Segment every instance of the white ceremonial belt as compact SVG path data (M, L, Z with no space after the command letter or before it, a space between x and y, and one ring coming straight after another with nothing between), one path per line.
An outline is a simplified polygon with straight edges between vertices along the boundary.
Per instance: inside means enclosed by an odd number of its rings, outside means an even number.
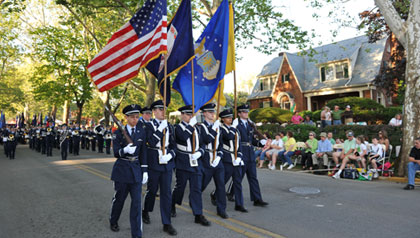
M229 152L233 153L234 151L235 150L231 149L231 147L224 144L223 145L223 149Z

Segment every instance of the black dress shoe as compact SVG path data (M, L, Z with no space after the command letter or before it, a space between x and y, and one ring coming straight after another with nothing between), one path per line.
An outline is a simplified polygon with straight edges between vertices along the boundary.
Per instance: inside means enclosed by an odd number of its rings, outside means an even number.
M264 200L256 200L258 201L254 201L254 206L259 206L263 207L267 205L268 205L268 203L263 201Z
M206 226L210 226L210 222L202 215L196 215L195 218L195 223L202 224L200 225Z
M214 192L211 192L210 195L212 205L216 206L216 196Z
M119 227L117 222L116 224L110 224L110 229L115 232L118 232L119 231Z
M415 188L414 185L407 184L403 189L406 190L413 190Z
M248 211L247 209L242 206L235 206L235 210L238 211L245 213L249 212Z
M177 216L175 204L171 206L171 217L176 217Z
M227 197L228 201L232 202L235 201L234 196L233 194L227 194Z
M217 212L217 215L224 219L226 219L230 217L225 213L227 212Z
M142 213L142 219L145 224L150 224L150 218L149 213L143 210Z
M178 235L177 234L177 232L174 227L170 224L164 224L163 227L163 231L167 233L172 236Z

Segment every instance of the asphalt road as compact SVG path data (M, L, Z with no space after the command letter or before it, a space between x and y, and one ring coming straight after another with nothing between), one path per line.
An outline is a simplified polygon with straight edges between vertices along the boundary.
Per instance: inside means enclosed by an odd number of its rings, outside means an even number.
M294 171L271 171L264 169L257 170L263 197L270 204L267 208L254 207L249 199L248 183L245 178L243 185L244 189L245 205L250 213L244 214L234 211L234 204L229 202L227 212L231 216L227 221L215 215L216 208L211 205L209 197L213 184L203 193L205 216L213 223L209 228L195 224L185 196L183 206L178 207L178 216L172 220L179 237L354 237L420 237L420 189L408 191L402 190L403 185L384 181L364 182L348 180L334 180L328 177L301 173ZM85 238L98 237L130 237L129 210L129 197L119 222L121 230L117 234L109 230L108 218L113 191L112 183L109 179L114 159L110 156L81 150L81 155L76 157L70 156L67 161L61 161L57 150L53 151L53 157L47 157L31 150L26 146L18 145L15 161L5 158L3 148L0 149L0 238L26 237L30 238L69 237ZM151 216L152 224L144 226L144 237L166 237L160 221L159 202ZM289 191L291 187L320 189L320 193L309 195L298 194Z

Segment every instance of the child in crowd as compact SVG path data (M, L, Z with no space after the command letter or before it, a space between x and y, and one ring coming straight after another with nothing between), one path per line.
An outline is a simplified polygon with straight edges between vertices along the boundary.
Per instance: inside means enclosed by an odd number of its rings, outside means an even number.
M275 137L275 140L272 141L269 150L265 152L266 155L269 160L271 159L271 161L268 166L269 169L274 170L275 170L275 166L278 154L284 148L284 144L280 134L279 132Z
M372 170L373 174L373 178L378 178L379 176L379 174L377 170L377 162L382 160L383 156L383 150L382 145L378 143L378 138L374 137L372 140L372 143L369 157L368 158L369 162L367 163L371 163L373 169Z
M258 168L262 168L263 166L265 154L270 148L272 141L272 140L269 134L266 132L265 134L264 132L265 142L264 147L260 149L255 151L255 155L259 164Z

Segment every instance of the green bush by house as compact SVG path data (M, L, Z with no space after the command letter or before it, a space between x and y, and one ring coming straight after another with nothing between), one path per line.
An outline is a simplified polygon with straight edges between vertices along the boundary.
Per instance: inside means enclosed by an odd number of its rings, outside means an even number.
M255 109L250 112L249 116L251 120L257 123L259 122L266 123L268 122L273 123L282 123L289 122L292 116L292 114L290 111L281 109L279 108L272 107L268 107L266 108L261 108Z

